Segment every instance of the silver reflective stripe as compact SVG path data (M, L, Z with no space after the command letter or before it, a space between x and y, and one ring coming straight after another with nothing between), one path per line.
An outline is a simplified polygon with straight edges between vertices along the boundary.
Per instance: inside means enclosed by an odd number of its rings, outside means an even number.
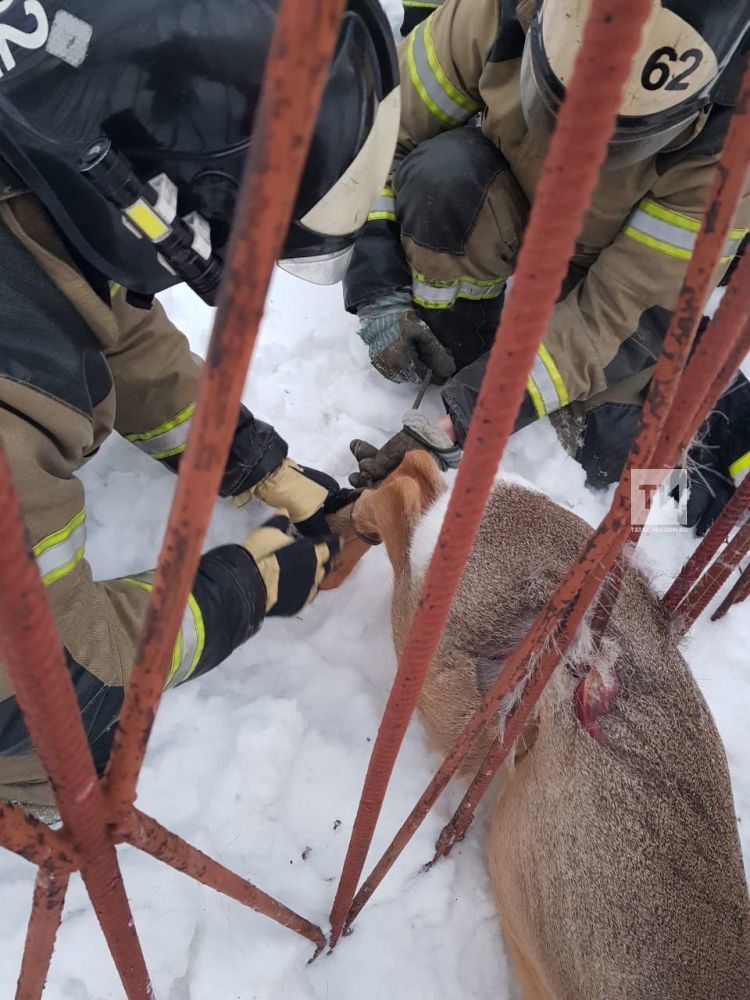
M202 614L194 598L190 595L183 616L180 629L175 643L170 670L164 689L174 687L189 679L198 663L205 643L205 635ZM123 582L131 584L149 592L153 590L154 571L149 571L136 576L124 578Z
M683 260L691 260L701 226L700 221L668 208L650 199L644 199L631 217L624 231L626 236L663 254ZM731 230L725 248L722 263L726 263L732 259L738 250L746 231L736 229Z
M534 385L544 406L545 414L561 409L561 403L553 381L538 354L536 354L530 375L530 379Z
M662 244L685 251L691 257L695 246L697 234L688 230L656 217L638 209L634 213L629 223L630 227L641 233Z
M456 125L466 123L479 109L479 105L456 89L448 79L438 61L432 40L429 21L421 24L413 31L410 37L407 56L411 81L423 102L434 115L448 125Z
M425 282L422 276L413 275L412 284L412 297L415 302L425 308L448 308L454 304L458 298L477 300L493 298L501 294L505 286L505 280L500 280L492 283L478 284L468 279L461 279L451 285L435 285Z
M381 220L396 221L396 211L395 196L392 189L386 188L373 206L368 217L368 221L377 221Z
M192 402L173 418L151 431L141 434L127 434L127 440L134 444L141 450L155 459L162 459L179 454L185 449L192 416L196 405Z
M85 518L85 511L81 511L62 529L44 538L32 548L43 583L48 586L67 575L78 565L84 556L86 535Z

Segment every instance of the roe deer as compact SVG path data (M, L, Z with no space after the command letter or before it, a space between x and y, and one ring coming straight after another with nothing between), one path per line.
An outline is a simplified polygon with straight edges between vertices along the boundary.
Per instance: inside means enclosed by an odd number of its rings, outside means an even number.
M488 844L489 873L505 937L525 1000L750 1000L750 911L725 753L710 712L678 648L670 625L644 576L629 565L603 641L596 647L585 624L555 673L525 733L502 772ZM441 751L446 751L500 671L504 661L591 535L588 524L542 495L506 481L493 488L441 641L420 697L419 709L428 733ZM391 622L396 650L401 652L446 504L445 485L429 456L413 452L379 489L363 494L353 512L357 531L382 537L395 572ZM475 767L502 726L506 704L466 763Z

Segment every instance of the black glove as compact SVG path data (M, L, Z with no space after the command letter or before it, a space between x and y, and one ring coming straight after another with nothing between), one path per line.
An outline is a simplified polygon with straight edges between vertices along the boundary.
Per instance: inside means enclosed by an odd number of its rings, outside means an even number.
M689 496L687 506L687 525L694 528L699 536L704 535L733 494L737 485L750 468L750 384L743 374L739 373L726 393L722 396L702 427L688 455Z
M270 616L291 616L300 612L316 595L331 566L331 560L339 553L340 541L335 535L327 533L316 538L294 537L291 533L291 523L289 519L280 515L271 519L262 527L254 532L243 542L243 546L253 559L263 580L266 592L266 614Z
M407 451L426 450L437 462L441 470L457 467L461 452L459 446L446 434L413 409L404 416L404 427L379 449L368 443L358 439L351 442L350 448L359 465L359 471L349 476L349 482L356 488L368 488L378 483L399 466Z
M427 324L419 318L411 307L411 294L404 292L394 292L372 304L360 307L358 314L360 325L359 336L368 345L371 363L378 372L390 381L419 383L423 380L428 368L432 370L434 383L441 384L457 370L453 357L432 332Z

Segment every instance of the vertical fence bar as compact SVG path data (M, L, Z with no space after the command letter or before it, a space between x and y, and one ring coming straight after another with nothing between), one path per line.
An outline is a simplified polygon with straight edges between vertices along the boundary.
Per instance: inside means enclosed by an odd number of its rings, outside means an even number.
M61 919L69 878L68 873L57 875L41 867L37 873L23 959L16 992L16 1000L41 1000Z
M673 410L679 385L712 284L712 279L741 194L750 153L750 132L748 125L749 69L743 80L742 96L730 128L708 202L705 218L644 407L642 425L608 513L567 576L507 661L502 673L455 742L446 759L354 899L346 918L347 928L380 883L499 706L502 699L526 678L530 660L564 621L553 647L529 677L527 691L532 688L538 698L607 574L611 569L631 531L631 474L633 467L652 465L654 456L660 452L664 466L672 467L706 414ZM725 359L734 351L744 335L750 309L750 297L739 278L743 260L732 284L738 288L737 298L719 314L704 335L701 346L706 357ZM725 387L715 382L716 367L706 364L702 369L704 382L699 397L708 411ZM488 787L487 773L490 763L496 769L504 758L493 743L491 763L486 758L481 767L481 787ZM514 713L514 725L523 726L535 702L524 699ZM736 332L726 348L728 330ZM449 505L443 532L452 513ZM667 423L669 432L666 445L663 440Z
M79 714L79 708L50 606L36 563L28 549L23 522L4 449L0 445L0 536L3 540L0 564L0 652L35 747L52 783L61 816L81 860L81 872L129 1000L148 1000L153 995L112 843L107 830L103 796Z
M750 597L750 566L744 570L737 582L727 596L714 613L710 619L714 622L724 617L731 607L743 602Z
M372 753L331 916L333 947L340 937L364 865L392 771L480 521L495 472L522 401L528 375L554 306L604 158L624 85L651 4L645 0L632 0L626 6L616 0L594 0L571 84L557 122L542 178L539 182L511 290L490 357L446 517L425 580L419 606L407 640Z
M138 649L137 659L126 694L109 769L110 802L117 818L125 816L134 800L137 780L169 666L172 649L192 584L228 455L248 366L256 341L272 270L283 246L317 118L317 114L346 0L282 0L265 71L262 100L256 118L215 322L191 428Z
M663 598L662 603L668 612L673 613L686 597L693 586L713 559L731 531L750 506L750 476L746 476L740 486L707 533L699 546L685 564L681 572Z

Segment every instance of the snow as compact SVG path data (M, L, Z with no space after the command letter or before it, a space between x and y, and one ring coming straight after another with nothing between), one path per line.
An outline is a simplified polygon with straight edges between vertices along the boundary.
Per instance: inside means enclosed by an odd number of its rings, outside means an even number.
M139 789L139 808L312 920L325 927L368 759L395 665L389 632L388 606L391 572L382 549L374 550L340 591L323 595L296 620L267 622L259 635L212 673L166 695L159 712ZM407 996L420 1000L513 995L484 864L485 808L465 843L427 875L419 872L462 789L459 783L442 799L337 952L307 965L313 949L302 938L129 848L120 849L123 872L157 997L167 1000L213 1000L217 998L317 1000L355 996L360 1000ZM370 367L354 321L342 311L340 289L317 289L277 272L244 400L289 439L294 457L344 478L353 469L347 443L355 436L381 441L395 429L415 390L386 384ZM155 564L175 480L123 440L112 438L83 474L90 517L88 552L97 579L123 575ZM745 722L750 691L745 651L750 643L750 611L740 606L719 623L699 622L686 652L714 713L728 751L746 859L750 857L750 755ZM53 1000L106 1000L123 994L78 876L73 878L46 995ZM581 468L563 453L549 424L541 423L513 437L502 470L524 478L594 524L604 515L610 495L588 492ZM20 960L35 873L26 862L1 852L2 906L0 910L0 996L11 996ZM375 860L440 763L415 719L409 730L384 809L370 862ZM647 535L639 557L664 590L695 544L685 532ZM185 289L165 293L165 306L199 353L205 351L212 313ZM265 516L259 505L239 511L219 502L206 546L240 539ZM435 389L425 407L439 413Z
M258 636L210 674L166 695L157 719L139 788L138 806L169 828L325 928L372 744L395 669L388 614L391 572L382 549L373 550L342 590L322 595L294 621L268 621ZM443 797L336 953L307 965L313 949L304 939L130 848L119 849L123 873L157 997L163 1000L386 1000L454 1000L515 995L483 862L487 809L481 811L466 841L427 875L419 872L462 792L458 783ZM388 385L370 368L353 319L343 312L340 289L316 289L279 272L275 277L244 401L288 438L294 458L334 474L343 482L353 466L347 443L355 436L381 442L399 426L400 416L413 402L414 388ZM89 515L88 555L98 580L143 570L155 564L174 486L173 477L120 439L112 438L83 474ZM702 618L685 649L727 747L746 863L750 861L750 744L746 735L750 685L746 651L750 643L750 609L744 605L715 625ZM79 877L73 877L45 998L52 1000L106 1000L124 995ZM502 471L521 476L595 525L606 510L610 496L587 491L581 469L563 453L549 424L543 421L512 438ZM0 852L0 996L13 996L31 900L34 869L8 852ZM372 865L440 763L415 719L408 731L370 855ZM638 553L660 591L665 589L696 543L690 533L647 534ZM212 313L184 288L163 295L166 307L198 353L205 353ZM240 539L265 516L259 505L239 511L219 502L205 547ZM424 412L440 413L436 392L431 389Z

